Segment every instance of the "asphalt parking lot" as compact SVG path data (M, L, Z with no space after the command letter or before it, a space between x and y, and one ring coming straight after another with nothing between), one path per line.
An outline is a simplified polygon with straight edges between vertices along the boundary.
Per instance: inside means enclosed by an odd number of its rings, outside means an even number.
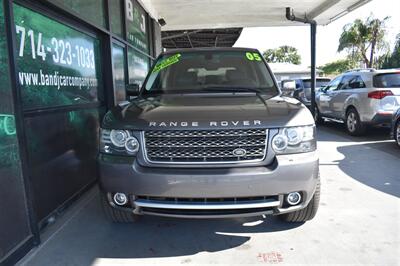
M327 124L318 129L322 190L320 208L315 220L302 224L287 224L274 217L219 220L184 220L153 217L143 217L137 224L113 224L104 219L98 200L98 192L96 188L89 192L63 215L56 223L48 227L44 233L41 245L29 253L20 264L25 265L170 265L186 264L191 265L216 264L234 265L259 264L302 264L306 265L327 264L384 265L400 265L400 164L400 150L388 137L389 131L382 129L372 130L366 137L357 138L348 136L340 124Z

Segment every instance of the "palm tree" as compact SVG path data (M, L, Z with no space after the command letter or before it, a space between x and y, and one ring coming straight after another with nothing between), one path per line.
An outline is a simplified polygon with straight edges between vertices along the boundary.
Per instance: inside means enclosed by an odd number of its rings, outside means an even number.
M400 66L400 32L396 37L396 41L394 49L392 53L383 58L382 68L386 69L389 68L399 68Z
M375 59L378 52L388 47L384 39L386 28L386 23L389 17L386 17L382 20L375 18L371 15L364 22L360 19L356 19L353 23L345 25L339 41L338 53L344 50L348 50L353 59L362 59L366 67L370 68L375 65Z
M301 57L298 53L298 50L294 47L286 45L284 45L274 49L267 49L263 54L264 58L270 63L284 62L298 65L301 64Z

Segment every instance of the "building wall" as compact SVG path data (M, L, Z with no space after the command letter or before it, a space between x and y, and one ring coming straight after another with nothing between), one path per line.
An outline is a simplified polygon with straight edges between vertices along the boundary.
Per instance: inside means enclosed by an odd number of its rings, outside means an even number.
M99 126L103 115L111 107L126 99L125 87L129 83L142 83L154 58L161 51L159 24L148 15L136 0L1 0L0 25L0 58L1 62L0 109L0 157L0 180L2 184L0 191L0 205L2 212L0 219L0 260L2 264L11 263L36 243L29 238L40 239L40 231L85 190L96 182L98 176L96 164ZM29 245L23 251L14 248L24 244ZM14 48L7 52L7 45ZM21 222L12 223L13 218ZM8 10L3 17L3 9ZM12 206L4 209L3 205Z

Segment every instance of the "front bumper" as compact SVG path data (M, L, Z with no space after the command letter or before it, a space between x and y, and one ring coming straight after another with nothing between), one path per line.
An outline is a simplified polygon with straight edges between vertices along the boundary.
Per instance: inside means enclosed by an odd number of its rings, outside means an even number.
M319 173L318 164L318 158L316 152L309 153L277 156L271 165L263 166L219 168L166 168L144 167L139 164L135 158L127 158L101 154L99 158L100 176L100 183L102 190L106 193L122 192L130 196L130 205L118 208L140 214L148 214L165 216L205 218L224 217L251 216L265 214L279 214L297 210L305 207L313 196L318 180ZM302 193L302 200L299 205L288 207L284 202L284 197L287 193L298 191ZM217 204L216 199L221 199ZM110 196L110 204L113 204Z

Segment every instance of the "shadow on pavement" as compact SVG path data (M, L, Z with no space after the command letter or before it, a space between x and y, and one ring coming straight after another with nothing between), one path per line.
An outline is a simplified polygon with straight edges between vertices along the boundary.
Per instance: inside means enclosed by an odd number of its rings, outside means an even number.
M400 158L400 150L396 144L394 140L391 139L390 134L390 129L386 128L369 128L364 136L350 136L346 131L344 124L332 122L326 122L324 125L318 126L317 130L318 140L322 142L325 141L355 142L371 142L369 143L359 144L365 147L376 149L394 156ZM318 134L318 131L322 131L330 134ZM344 138L343 140L338 140L337 136Z
M329 122L323 123L325 124L317 126L317 130L322 130L345 138L351 141L357 142L366 141L376 141L391 140L390 135L390 128L368 128L368 129L364 136L357 136L357 137L349 135L346 130L344 123ZM323 136L319 136L319 141L336 141L338 140L328 135Z
M290 230L302 225L302 223L289 223L281 222L278 218L269 216L265 218L259 217L235 219L221 219L199 220L164 218L160 217L144 216L136 224L116 224L108 221L103 215L97 195L70 223L47 243L45 248L38 252L32 260L27 263L31 265L46 265L57 260L59 265L71 264L76 265L92 265L97 258L119 258L124 259L166 257L170 257L191 255L201 252L215 252L234 248L246 250L251 248L247 245L242 245L251 239L247 234L262 233ZM58 258L69 259L63 262ZM268 242L268 236L264 241Z
M327 123L317 128L322 132L330 134L318 134L318 141L330 141L349 142L344 145L338 145L336 150L344 156L344 159L335 162L344 173L354 179L362 183L375 189L400 198L400 150L395 143L390 138L390 130L383 128L370 128L364 136L359 137L355 137L348 135L343 124L337 123ZM371 149L377 150L382 152L371 152ZM336 137L339 135L342 139Z
M390 156L384 156L380 153L372 153L367 150L372 149L382 150L382 143L372 143L368 144L364 144L341 146L336 149L346 157L339 161L339 168L350 177L362 183L380 191L390 194L397 197L400 197L400 163L397 158L394 158ZM397 155L400 159L400 150L395 147L398 151Z

